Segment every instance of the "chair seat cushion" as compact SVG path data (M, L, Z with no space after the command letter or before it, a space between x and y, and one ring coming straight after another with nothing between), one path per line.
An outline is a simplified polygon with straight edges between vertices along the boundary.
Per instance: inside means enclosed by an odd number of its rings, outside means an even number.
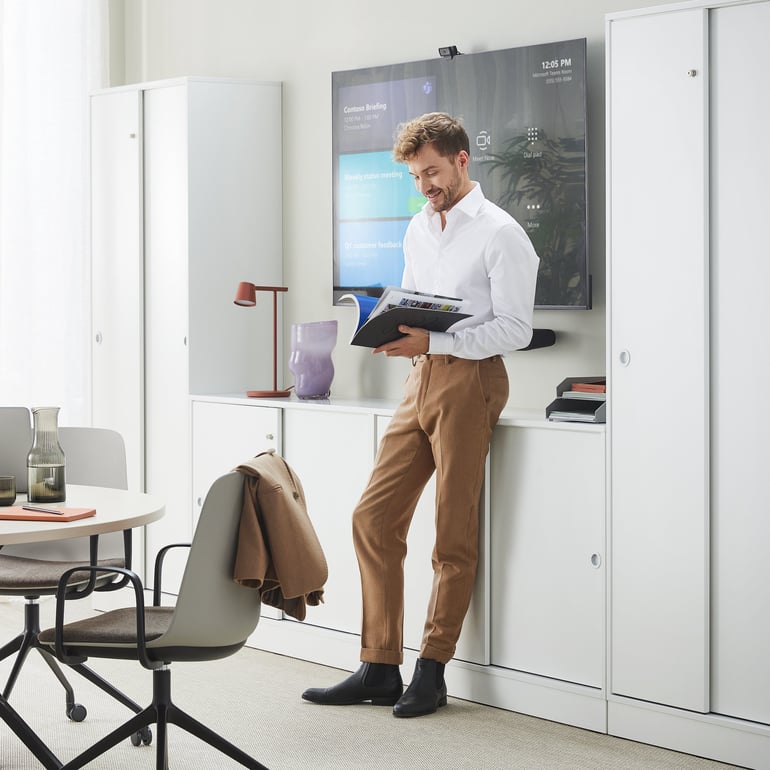
M105 612L92 617L63 625L63 639L65 645L91 645L95 646L116 645L135 645L137 641L136 622L136 610L132 607ZM146 607L145 612L145 626L147 641L160 637L168 628L174 613L174 607ZM39 641L44 644L53 644L55 639L55 628L49 628L39 634Z
M84 565L82 561L59 561L43 560L0 554L0 595L5 594L22 595L26 593L41 595L55 594L62 574L68 569ZM89 579L89 572L73 573L68 585L75 586L86 585ZM120 558L99 560L99 566L112 567L125 567L125 561ZM98 575L97 583L101 584L112 578L109 574Z

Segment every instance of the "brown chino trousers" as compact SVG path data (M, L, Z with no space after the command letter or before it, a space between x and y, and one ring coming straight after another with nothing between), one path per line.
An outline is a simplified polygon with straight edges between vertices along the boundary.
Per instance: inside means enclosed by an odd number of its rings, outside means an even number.
M380 443L375 464L367 486L353 514L353 537L361 576L363 605L361 662L401 664L403 660L404 565L407 532L421 492L435 470L436 477L435 543L432 558L434 576L420 656L446 663L453 657L465 615L470 604L478 559L479 501L484 468L493 429L508 398L508 376L501 356L480 360L468 360L446 355L420 355L407 380L404 395Z

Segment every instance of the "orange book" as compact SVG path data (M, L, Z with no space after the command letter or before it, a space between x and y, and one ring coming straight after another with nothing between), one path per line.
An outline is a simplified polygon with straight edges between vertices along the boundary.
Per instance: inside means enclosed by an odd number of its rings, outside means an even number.
M82 508L66 507L60 508L53 506L38 505L30 504L29 508L24 506L13 506L6 508L0 508L0 520L14 520L60 522L68 522L94 516L97 510L91 508ZM53 511L60 511L59 514Z
M571 391L593 393L606 393L606 383L573 383L571 387Z

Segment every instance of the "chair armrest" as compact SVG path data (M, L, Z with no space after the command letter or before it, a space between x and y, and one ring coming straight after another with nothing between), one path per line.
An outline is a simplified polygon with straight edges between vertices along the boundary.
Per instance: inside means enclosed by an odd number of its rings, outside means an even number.
M131 570L132 568L132 529L127 529L122 531L125 568ZM120 579L113 580L100 586L95 586L94 590L100 592L108 592L118 590L126 586L129 580L124 574ZM99 535L92 535L90 538L90 564L93 566L98 566L98 541Z
M136 620L137 654L138 660L145 668L152 669L159 668L164 663L151 660L147 654L145 620L144 587L138 575L128 569L116 567L106 567L90 565L76 567L66 570L60 578L56 595L55 632L54 648L57 659L67 664L81 663L86 660L87 656L73 656L66 653L63 635L65 607L67 599L82 599L89 595L92 591L84 589L69 589L67 583L72 574L82 571L90 571L95 574L99 572L115 572L123 575L122 581L132 583L136 602Z
M171 549L178 548L190 548L191 543L177 543L167 545L159 550L156 556L154 568L153 597L153 606L161 606L161 592L163 563L167 554Z

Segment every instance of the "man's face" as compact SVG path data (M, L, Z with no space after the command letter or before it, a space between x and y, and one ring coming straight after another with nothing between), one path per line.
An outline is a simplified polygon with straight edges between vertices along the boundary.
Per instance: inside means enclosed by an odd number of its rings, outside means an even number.
M468 154L463 150L453 157L442 157L430 143L422 146L406 165L414 180L417 190L426 197L435 212L446 212L469 191L470 185L467 175Z

